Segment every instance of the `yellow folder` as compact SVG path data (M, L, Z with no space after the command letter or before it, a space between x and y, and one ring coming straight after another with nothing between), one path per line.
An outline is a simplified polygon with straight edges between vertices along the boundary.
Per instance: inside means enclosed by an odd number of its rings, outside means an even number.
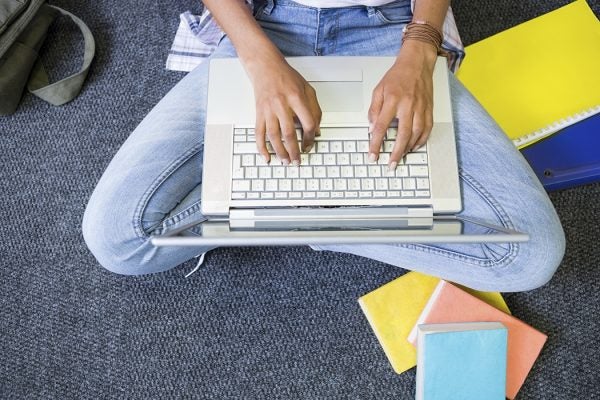
M600 23L585 0L578 0L570 4L490 37L467 47L466 56L457 76L479 101L518 147L526 146L580 120L600 112Z
M415 272L410 272L359 298L358 302L395 372L399 374L415 366L416 362L416 350L407 339L410 332L438 283L441 279ZM463 288L475 296L498 309L509 314L511 313L499 292L482 292Z

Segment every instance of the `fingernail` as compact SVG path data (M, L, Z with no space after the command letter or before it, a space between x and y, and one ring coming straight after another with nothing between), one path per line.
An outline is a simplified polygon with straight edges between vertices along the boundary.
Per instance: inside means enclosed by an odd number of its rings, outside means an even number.
M377 157L376 154L372 153L369 153L368 159L370 163L373 163L377 161Z
M307 146L304 151L305 153L309 153L313 147L314 144L310 144L312 145Z
M397 162L395 161L394 161L390 163L388 167L388 170L391 172L395 171L395 170L397 166Z
M267 156L262 155L262 157L266 164L269 164L270 162L270 157L265 157Z
M296 167L300 165L300 164L299 160L293 160L292 162L292 166L296 166Z
M290 163L289 159L283 159L282 162L283 165L286 166L290 164Z

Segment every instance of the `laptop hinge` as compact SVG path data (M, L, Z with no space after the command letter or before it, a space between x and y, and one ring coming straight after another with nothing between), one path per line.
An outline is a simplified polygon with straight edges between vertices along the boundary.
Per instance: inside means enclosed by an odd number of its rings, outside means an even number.
M283 208L261 209L230 209L230 227L241 229L269 229L324 228L328 227L337 228L380 229L406 227L431 226L433 222L433 208L429 207L347 207L325 208Z

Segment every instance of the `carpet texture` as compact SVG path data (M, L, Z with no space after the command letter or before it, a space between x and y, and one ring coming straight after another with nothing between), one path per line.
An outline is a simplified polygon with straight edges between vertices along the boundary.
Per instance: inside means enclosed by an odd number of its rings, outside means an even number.
M142 277L121 277L103 270L84 246L80 226L84 208L97 180L122 142L146 114L183 75L164 70L164 62L182 10L199 8L195 1L98 1L55 0L50 3L66 8L87 21L97 40L97 54L82 94L71 103L57 109L27 94L15 116L0 118L0 264L0 398L16 399L127 398L294 398L413 399L415 371L394 374L358 306L356 299L406 271L356 256L311 251L308 247L219 249L208 254L204 268L187 280L183 276L193 265L193 261L166 273ZM600 399L598 316L600 212L600 183L551 194L567 234L567 250L562 266L549 284L531 292L505 295L513 314L548 334L549 340L519 395L519 399ZM567 3L567 1L519 1L454 1L455 14L465 43L469 44ZM79 67L78 50L68 50L80 39L75 27L61 21L51 32L65 41L48 43L42 53L54 77L65 76ZM593 9L600 14L600 2L593 0Z

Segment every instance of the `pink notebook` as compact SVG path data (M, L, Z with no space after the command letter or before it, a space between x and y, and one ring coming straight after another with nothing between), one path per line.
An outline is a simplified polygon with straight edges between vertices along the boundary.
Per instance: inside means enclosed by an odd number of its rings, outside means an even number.
M500 322L506 326L508 330L507 374L506 395L509 399L514 399L538 356L548 336L514 317L495 308L451 284L442 280L437 286L408 337L409 341L416 346L417 338L417 325L423 324L461 322Z

